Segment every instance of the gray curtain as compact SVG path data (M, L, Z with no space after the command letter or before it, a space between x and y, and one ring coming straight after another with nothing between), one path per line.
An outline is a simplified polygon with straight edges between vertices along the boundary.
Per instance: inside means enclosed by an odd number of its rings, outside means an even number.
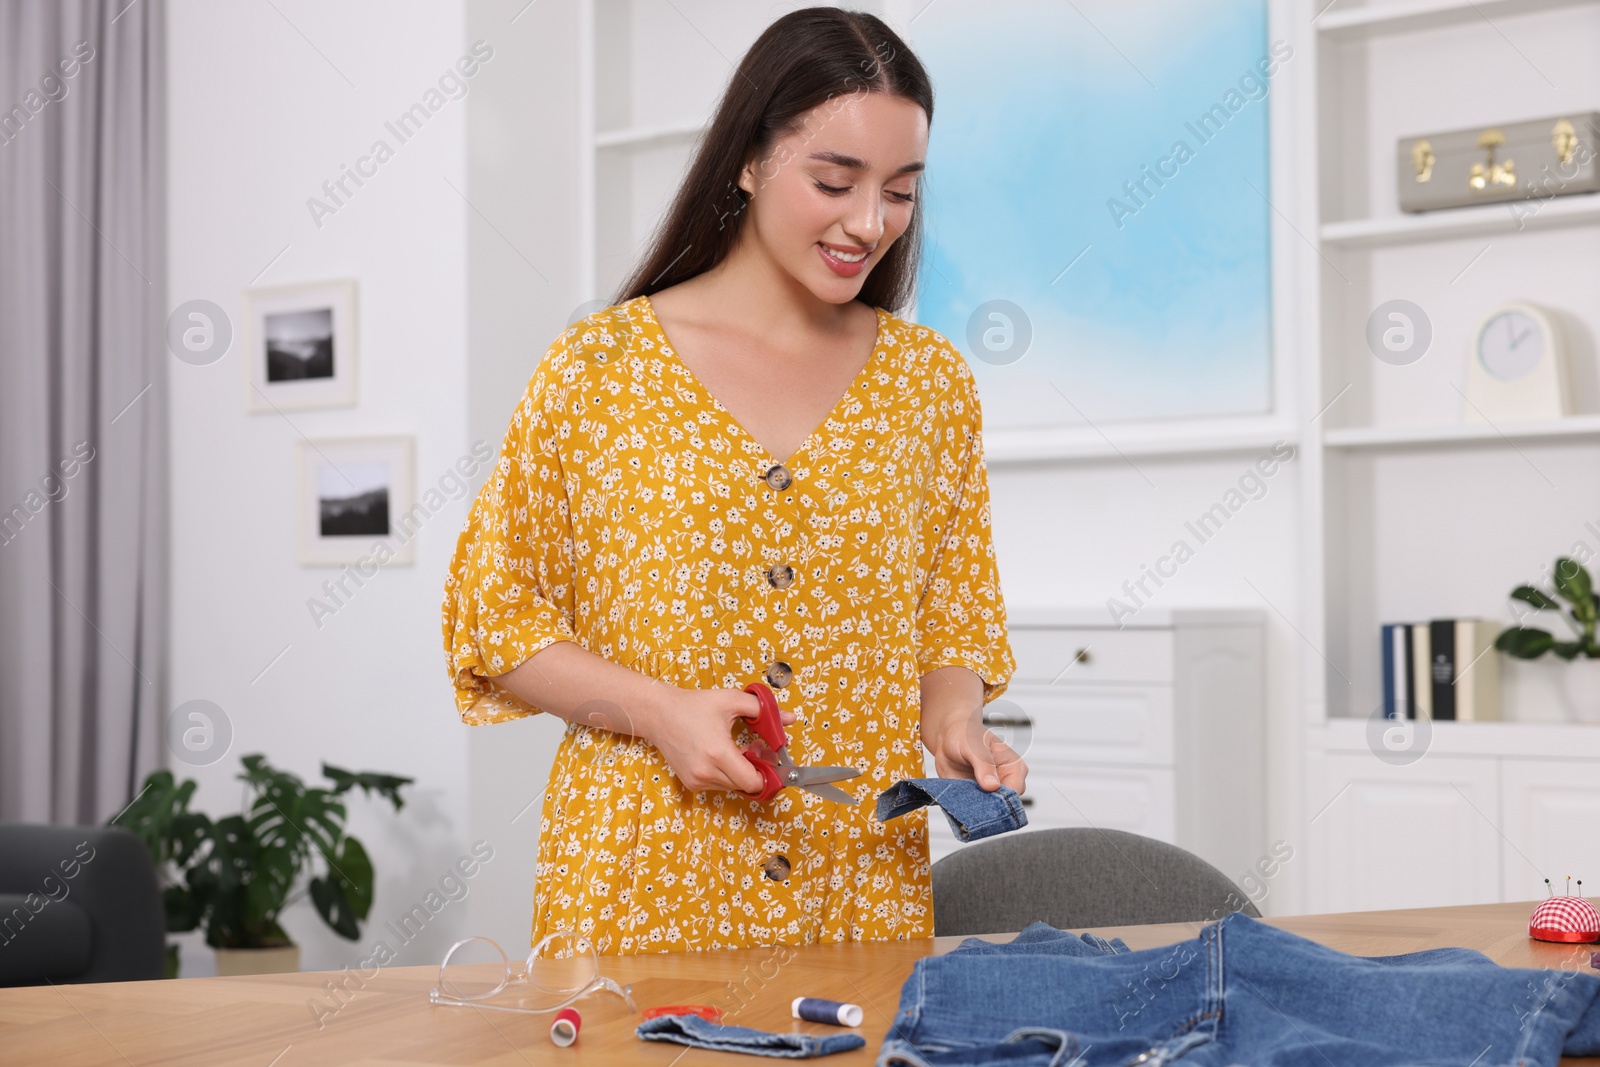
M118 814L159 759L165 692L167 560L164 141L164 0L0 0L0 819L86 825Z

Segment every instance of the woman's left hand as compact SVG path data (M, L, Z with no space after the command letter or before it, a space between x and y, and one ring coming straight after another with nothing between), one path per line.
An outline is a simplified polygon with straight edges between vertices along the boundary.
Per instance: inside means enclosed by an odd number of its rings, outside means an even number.
M967 718L944 726L937 737L923 739L935 757L936 774L942 778L974 778L982 788L992 791L1002 783L1022 795L1025 791L1027 766L1022 757L990 729L975 718Z

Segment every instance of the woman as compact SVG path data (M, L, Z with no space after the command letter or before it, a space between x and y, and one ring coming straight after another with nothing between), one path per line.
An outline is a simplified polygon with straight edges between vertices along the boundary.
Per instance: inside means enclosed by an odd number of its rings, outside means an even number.
M539 362L457 545L443 599L445 647L463 721L482 724L545 711L568 721L544 797L531 938L566 926L605 954L932 936L925 811L884 824L873 818L873 797L899 779L923 776L923 744L941 774L1024 790L1026 765L980 723L983 704L1005 690L1014 667L993 555L978 398L964 358L942 336L891 314L911 297L919 248L918 192L933 96L923 68L885 23L862 13L814 7L779 18L744 56L650 252L613 304L566 329ZM838 783L858 800L850 806L790 787L764 803L742 797L762 782L739 748L759 704L743 687L759 680L774 689L798 764L855 767L861 776Z

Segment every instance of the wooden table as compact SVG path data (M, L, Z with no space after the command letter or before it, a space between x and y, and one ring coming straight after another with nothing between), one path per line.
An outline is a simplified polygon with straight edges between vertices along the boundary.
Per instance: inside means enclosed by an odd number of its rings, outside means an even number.
M599 993L580 1003L584 1024L578 1043L563 1051L549 1042L550 1018L431 1005L427 999L437 967L389 967L363 983L355 971L0 989L0 1060L6 1064L95 1065L164 1065L290 1067L309 1064L370 1065L386 1064L525 1065L529 1063L731 1065L742 1062L724 1054L638 1040L632 1033L637 1020L616 997ZM603 972L632 985L638 1006L688 1003L745 1004L729 1021L775 1031L843 1032L836 1028L791 1020L789 1002L799 994L852 1000L865 1008L865 1049L826 1058L830 1067L870 1064L897 1008L900 988L916 959L954 949L960 937L931 940L603 958ZM1586 969L1593 945L1563 946L1530 941L1525 927L1534 902L1280 918L1269 923L1351 954L1383 955L1447 946L1473 947L1506 966ZM1104 936L1120 936L1134 949L1162 946L1195 936L1197 923L1097 929ZM324 983L343 980L353 990L336 1010ZM1600 1064L1600 1059L1564 1059L1562 1064ZM320 1024L309 1003L323 1004Z

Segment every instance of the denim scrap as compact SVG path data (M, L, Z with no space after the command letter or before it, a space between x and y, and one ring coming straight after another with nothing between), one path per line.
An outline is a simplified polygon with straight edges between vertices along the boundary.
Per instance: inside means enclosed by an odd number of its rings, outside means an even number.
M1373 958L1346 954L1239 913L1232 913L1176 944L1131 952L1118 938L1108 942L1034 923L1009 944L968 939L950 953L918 960L902 989L899 1011L878 1055L877 1067L943 1067L956 1064L1019 1067L1161 1067L1304 1067L1510 1067L1554 1067L1560 1057L1600 1054L1600 977L1576 971L1501 967L1475 949L1446 948Z
M714 1023L696 1015L663 1015L640 1022L635 1035L644 1040L662 1041L711 1050L786 1058L811 1058L857 1049L867 1044L860 1034L836 1034L819 1037L801 1033L777 1033L739 1026Z
M966 842L990 837L1027 825L1027 818L1019 796L1012 788L1002 785L992 791L986 790L973 779L920 778L900 780L877 796L875 813L877 820L884 822L932 803L941 807L959 841Z

